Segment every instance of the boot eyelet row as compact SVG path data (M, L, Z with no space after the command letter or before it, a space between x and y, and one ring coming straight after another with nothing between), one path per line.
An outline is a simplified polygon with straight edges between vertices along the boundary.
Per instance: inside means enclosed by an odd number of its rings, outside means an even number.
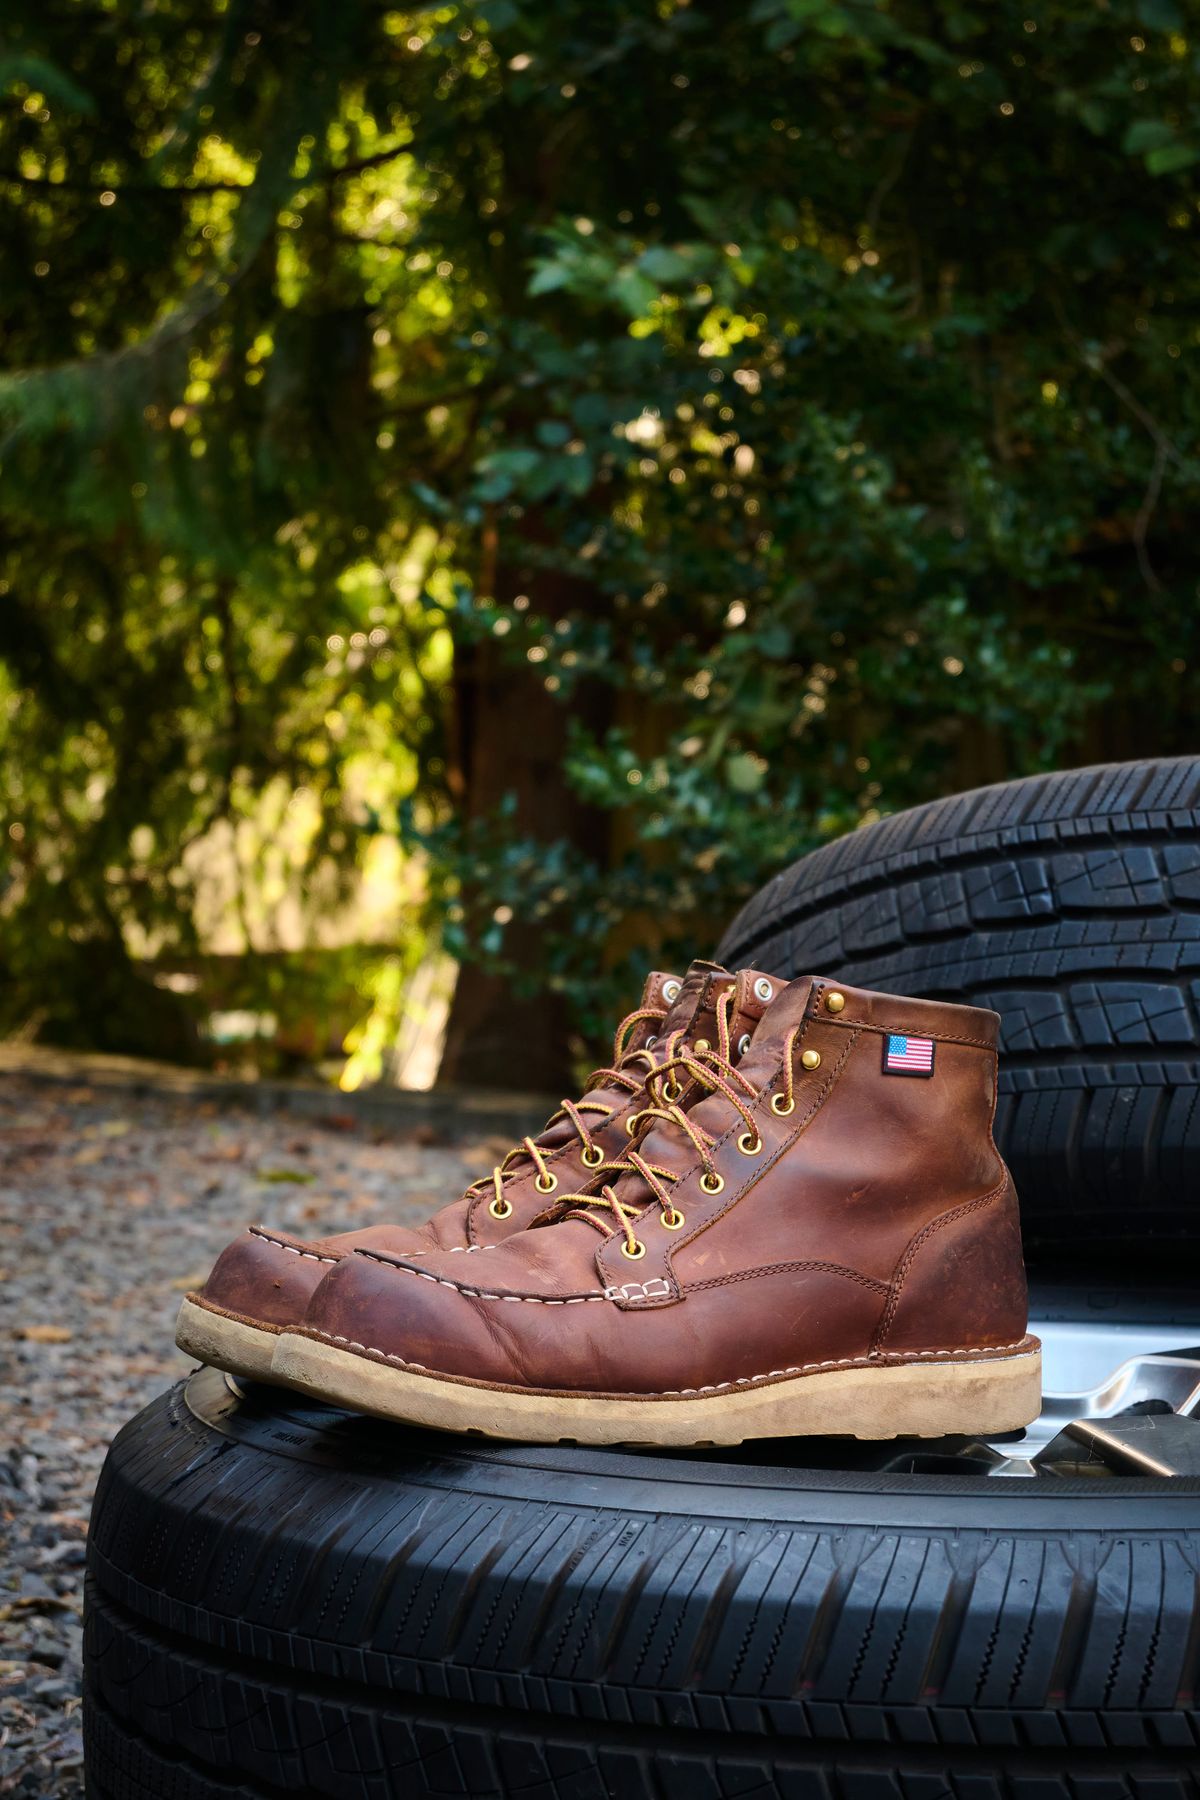
M553 1172L547 1171L545 1177L539 1175L535 1181L535 1186L540 1193L548 1194L556 1190L558 1186L558 1178Z
M762 1151L763 1145L761 1137L747 1132L739 1135L737 1142L737 1147L742 1154L748 1157L755 1157Z
M503 1220L511 1216L513 1209L511 1203L506 1200L493 1198L487 1207L490 1214L495 1220Z
M794 1099L789 1100L785 1095L777 1093L771 1096L770 1104L771 1110L776 1116L785 1117L791 1114L795 1109L795 1103Z
M624 1240L621 1244L621 1253L629 1260L640 1260L646 1253L646 1247L640 1240L634 1239L635 1246L632 1250Z
M723 1177L714 1170L711 1174L706 1173L700 1177L700 1185L705 1194L716 1195L723 1191L725 1184Z
M683 1212L673 1208L670 1213L664 1213L661 1218L661 1222L664 1228L669 1231L678 1231L683 1227L686 1221Z
M585 1165L590 1168L598 1167L604 1160L604 1151L598 1144L584 1147L582 1155L582 1160Z

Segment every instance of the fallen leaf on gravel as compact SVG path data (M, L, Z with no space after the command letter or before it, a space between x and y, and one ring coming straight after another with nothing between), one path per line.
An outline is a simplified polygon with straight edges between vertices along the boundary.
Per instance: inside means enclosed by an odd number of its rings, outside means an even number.
M101 1135L108 1138L116 1137L126 1134L131 1128L130 1121L118 1118L104 1121L100 1126Z
M315 1174L305 1171L283 1168L258 1170L256 1178L261 1182L273 1184L293 1183L300 1184L307 1184L316 1180Z
M345 1132L352 1132L356 1130L359 1122L356 1115L348 1113L331 1113L320 1117L316 1121L317 1125L323 1129L330 1131Z
M65 1343L72 1339L73 1333L69 1328L52 1324L33 1324L16 1328L16 1336L29 1341L47 1343Z
M198 1290L203 1287L210 1271L207 1267L199 1272L171 1281L169 1285L173 1291L188 1292Z
M78 1605L67 1599L51 1595L38 1595L19 1598L0 1608L0 1619L5 1621L30 1613L36 1614L70 1612L79 1610Z
M93 1164L103 1158L106 1153L105 1146L98 1144L94 1144L83 1147L71 1160L77 1166Z

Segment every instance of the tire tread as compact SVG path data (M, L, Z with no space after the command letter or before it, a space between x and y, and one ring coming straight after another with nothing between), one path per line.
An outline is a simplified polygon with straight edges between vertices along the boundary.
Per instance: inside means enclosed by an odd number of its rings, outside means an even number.
M809 854L767 883L734 920L716 954L728 964L763 966L786 978L817 970L863 986L993 1007L1002 1017L1002 1066L997 1138L1015 1174L1028 1236L1034 1245L1087 1238L1101 1244L1195 1237L1200 1138L1200 758L1186 757L1098 767L1026 778L929 803L854 832Z
M1194 1503L1125 1502L1120 1529L1095 1523L1079 1499L1038 1526L995 1484L979 1483L949 1524L899 1523L889 1484L879 1481L874 1524L848 1522L840 1505L815 1524L804 1490L759 1519L740 1488L713 1485L702 1511L676 1500L674 1483L704 1484L704 1462L660 1460L654 1480L606 1475L612 1460L591 1452L586 1474L541 1480L520 1493L498 1493L489 1460L462 1453L452 1479L427 1477L431 1448L380 1426L338 1431L339 1465L294 1460L270 1447L304 1434L279 1396L263 1399L260 1437L217 1431L175 1389L119 1434L101 1476L89 1545L86 1668L97 1737L88 1765L102 1800L209 1800L272 1799L378 1800L395 1768L411 1771L406 1794L603 1795L604 1769L620 1764L631 1800L659 1800L672 1771L688 1768L699 1792L738 1793L733 1772L749 1767L768 1793L779 1771L831 1768L830 1800L850 1800L857 1764L936 1772L944 1793L973 1800L985 1766L1011 1782L1038 1762L1051 1785L1103 1753L1115 1768L1163 1774L1167 1800L1192 1794L1179 1770L1200 1768L1200 1719L1193 1700L1200 1650L1200 1553ZM110 1745L113 1730L143 1746L125 1766ZM229 1392L208 1372L193 1379L202 1395Z

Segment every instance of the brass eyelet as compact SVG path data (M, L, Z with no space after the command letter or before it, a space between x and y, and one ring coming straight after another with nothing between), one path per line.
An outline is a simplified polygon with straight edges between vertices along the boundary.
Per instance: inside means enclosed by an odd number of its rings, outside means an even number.
M598 1167L604 1160L604 1151L598 1144L584 1147L582 1155L582 1160L585 1165L590 1168Z
M664 1085L663 1092L664 1099L670 1104L676 1101L682 1096L684 1090L682 1084L672 1079Z
M693 1047L696 1052L705 1052L711 1049L710 1042L705 1038L699 1038L695 1040Z
M535 1181L535 1186L540 1193L548 1194L556 1190L558 1183L557 1177L552 1171L547 1171L545 1177L539 1175Z
M625 1118L624 1128L628 1136L633 1136L639 1128L640 1112L634 1112Z
M785 1117L795 1110L795 1099L788 1100L784 1094L777 1093L771 1096L770 1104L771 1110L776 1116Z
M661 1221L663 1228L669 1231L676 1231L681 1229L686 1221L683 1212L673 1208L670 1213L661 1214Z
M717 1171L703 1174L700 1179L700 1186L705 1193L714 1195L722 1192L725 1185L723 1178Z
M493 1218L499 1220L507 1219L512 1214L513 1210L511 1203L506 1200L493 1198L488 1207L488 1211Z
M621 1253L629 1260L640 1260L646 1253L646 1247L640 1240L634 1239L635 1248L631 1250L624 1240L621 1244Z
M822 1058L820 1052L809 1048L802 1053L801 1062L804 1069L808 1071L813 1071L821 1065Z
M761 1152L763 1145L761 1137L747 1132L739 1135L737 1142L737 1147L742 1154L749 1157L757 1156Z

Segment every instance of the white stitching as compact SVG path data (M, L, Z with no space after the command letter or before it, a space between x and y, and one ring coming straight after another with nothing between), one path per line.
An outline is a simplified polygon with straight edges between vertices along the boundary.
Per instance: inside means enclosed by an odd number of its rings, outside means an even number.
M437 1245L422 1249L406 1250L401 1253L406 1258L430 1255L436 1253L466 1253L492 1249L500 1246L479 1244L463 1244L459 1245L441 1246ZM363 1255L372 1255L371 1250L357 1246Z
M735 1386L750 1386L789 1376L833 1368L850 1367L897 1367L916 1360L950 1358L967 1361L1022 1348L1031 1341L1027 1337L1005 1345L973 1347L968 1349L914 1352L904 1356L874 1356L829 1360L773 1370L762 1374L704 1386L620 1397L634 1399L650 1399L716 1393ZM436 1379L448 1379L443 1373L357 1341L313 1327L304 1327L303 1335L318 1338L382 1360L399 1368L414 1369L431 1375ZM485 1296L480 1297L518 1299L522 1296ZM598 1398L602 1396L575 1394L574 1398ZM573 1304L569 1302L541 1302L547 1304Z
M549 1299L533 1296L501 1294L476 1289L421 1270L409 1268L403 1263L393 1262L368 1250L359 1250L359 1254L395 1272L409 1273L467 1295L494 1301L511 1300L544 1305L561 1305L585 1302L601 1302L611 1297L609 1289L597 1295L580 1296L574 1299Z
M630 1283L606 1287L604 1297L614 1301L624 1300L630 1302L667 1298L671 1293L671 1286L664 1277L655 1277L644 1283Z
M751 1385L757 1382L828 1368L859 1366L901 1366L908 1361L939 1358L969 1359L1018 1349L1029 1340L1023 1339L1009 1344L994 1346L972 1347L959 1350L940 1350L828 1360L774 1370L762 1375L680 1390L664 1390L664 1394L680 1396L716 1392L735 1386Z
M307 1250L303 1250L282 1241L257 1227L250 1227L250 1234L289 1253L320 1262L335 1263L343 1259L339 1256L327 1256Z
M508 1301L547 1305L561 1305L604 1300L607 1295L580 1296L579 1300L557 1299L543 1299L539 1297L496 1293L464 1287L459 1284L421 1270L409 1269L403 1265L384 1262L383 1266L390 1268L397 1272L411 1273L419 1278L470 1296L495 1301ZM371 1252L361 1252L367 1256L371 1256ZM372 1256L372 1260L383 1261Z
M250 1227L249 1234L286 1251L306 1259L332 1264L342 1261L345 1257L324 1255L288 1244L257 1227ZM492 1245L456 1245L447 1247L448 1252L463 1251L468 1252L496 1248ZM416 1249L403 1252L406 1257L424 1256L435 1252L431 1249ZM365 1250L362 1254L371 1254Z

